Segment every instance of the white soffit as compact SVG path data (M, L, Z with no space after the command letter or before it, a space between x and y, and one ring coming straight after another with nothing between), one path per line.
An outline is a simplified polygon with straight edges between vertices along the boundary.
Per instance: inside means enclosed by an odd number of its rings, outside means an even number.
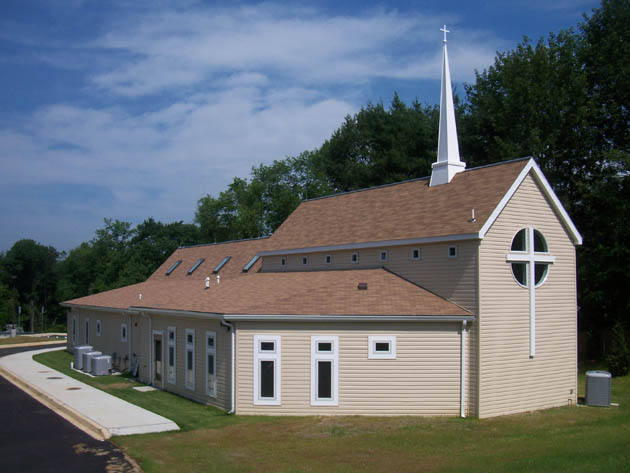
M492 213L479 232L479 238L483 239L498 217L527 176L531 171L534 178L541 187L545 195L567 229L575 245L581 245L583 241L582 237L539 167L532 157L528 162L507 192Z

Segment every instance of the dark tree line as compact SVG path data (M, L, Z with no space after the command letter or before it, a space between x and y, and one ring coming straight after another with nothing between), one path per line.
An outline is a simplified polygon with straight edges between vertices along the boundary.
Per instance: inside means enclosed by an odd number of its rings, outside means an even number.
M471 167L527 156L535 157L584 237L584 245L578 249L579 322L582 329L608 328L618 321L627 322L630 305L628 268L630 259L630 0L606 0L574 29L560 31L536 42L526 38L513 50L497 54L493 65L477 74L474 82L465 86L464 97L455 97L461 157ZM396 94L389 105L367 104L355 115L347 116L339 128L317 149L253 168L249 179L237 178L217 196L208 195L199 199L194 225L180 222L165 224L149 219L134 228L129 223L108 220L91 241L82 244L67 255L58 255L53 248L33 250L33 257L53 261L47 282L27 278L26 268L15 280L17 253L38 244L19 242L0 259L0 305L0 313L14 314L8 304L26 304L31 298L50 303L144 280L177 245L256 237L272 233L303 199L429 175L436 156L439 111L437 106L403 103Z

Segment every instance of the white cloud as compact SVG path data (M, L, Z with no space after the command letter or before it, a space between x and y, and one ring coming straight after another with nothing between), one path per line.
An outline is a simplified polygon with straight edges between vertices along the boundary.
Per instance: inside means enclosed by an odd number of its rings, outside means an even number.
M95 59L83 62L91 79L83 93L94 96L93 102L60 103L38 109L24 123L0 131L2 180L29 190L51 188L73 197L75 188L98 189L106 198L88 200L80 196L63 200L54 210L64 226L92 225L106 216L138 222L150 216L164 221L192 219L197 199L208 193L216 195L236 176L247 177L252 166L293 155L320 145L342 122L344 117L362 105L354 100L361 88L378 78L413 80L426 78L439 79L441 56L439 22L432 17L379 10L353 16L328 16L314 9L264 4L256 6L213 9L195 6L182 12L170 9L118 18L106 33L83 46ZM454 80L472 80L474 67L483 68L491 63L498 43L487 34L462 28L449 48ZM70 243L67 229L46 233L45 219L32 215L41 222L40 231L66 240L52 242L65 250L85 239L85 232L73 232L81 238ZM64 66L76 52L86 57L81 45L71 44L47 63ZM24 228L38 228L23 208ZM103 97L112 105L102 107Z

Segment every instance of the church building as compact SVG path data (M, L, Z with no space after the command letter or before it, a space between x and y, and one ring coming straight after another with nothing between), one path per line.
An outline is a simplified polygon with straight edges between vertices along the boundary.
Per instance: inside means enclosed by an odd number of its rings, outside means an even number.
M438 155L430 177L303 201L271 237L179 248L145 282L64 302L68 309L68 348L86 344L113 357L120 368L136 370L140 381L236 414L277 415L424 415L489 417L577 403L576 247L583 239L535 161L527 158L467 170L459 155L446 41L444 36Z

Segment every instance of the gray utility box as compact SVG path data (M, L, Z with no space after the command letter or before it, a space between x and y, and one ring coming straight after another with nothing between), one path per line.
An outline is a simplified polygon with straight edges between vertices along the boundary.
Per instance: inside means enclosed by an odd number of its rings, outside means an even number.
M95 376L99 376L108 375L111 368L111 356L107 355L101 355L99 356L93 356L91 361L92 369L92 374Z
M588 371L586 374L586 404L590 406L610 406L611 400L611 373L604 371Z
M75 358L74 363L74 368L80 370L82 369L83 365L83 354L88 352L93 351L93 347L88 345L81 346L74 346L74 354Z
M98 356L103 354L99 351L89 351L91 352L84 353L82 357L83 359L83 363L82 370L86 373L91 373L91 362L94 356Z

